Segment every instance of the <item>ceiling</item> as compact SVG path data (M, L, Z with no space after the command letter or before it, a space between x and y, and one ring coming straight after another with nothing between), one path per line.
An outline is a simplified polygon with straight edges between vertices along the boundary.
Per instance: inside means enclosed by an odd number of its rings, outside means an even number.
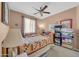
M9 3L8 2L10 9L21 12L25 14L30 15L36 17L40 19L43 19L50 16L58 13L69 9L77 6L78 4L79 6L79 3L77 2L10 2ZM48 8L44 11L48 11L52 13L50 14L44 14L43 16L39 16L41 15L39 14L34 15L34 13L38 12L33 8L35 8L39 9L40 7L40 6L44 5L48 5Z

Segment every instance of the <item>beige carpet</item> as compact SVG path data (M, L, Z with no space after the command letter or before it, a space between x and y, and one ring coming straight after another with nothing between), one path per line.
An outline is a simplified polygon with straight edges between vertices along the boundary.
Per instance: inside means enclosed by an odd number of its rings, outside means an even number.
M79 57L79 52L73 51L59 46L55 46L53 47L46 52L42 57Z

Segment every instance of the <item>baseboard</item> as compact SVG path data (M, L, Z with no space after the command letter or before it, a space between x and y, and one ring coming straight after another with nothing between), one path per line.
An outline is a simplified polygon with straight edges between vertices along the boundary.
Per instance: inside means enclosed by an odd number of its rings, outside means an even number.
M79 52L79 49L73 48L74 51L75 49L75 51Z

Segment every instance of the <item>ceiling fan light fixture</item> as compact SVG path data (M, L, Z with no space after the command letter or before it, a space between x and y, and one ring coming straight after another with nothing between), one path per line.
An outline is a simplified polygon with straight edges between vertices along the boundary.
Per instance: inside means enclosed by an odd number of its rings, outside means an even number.
M33 8L38 11L37 13L34 13L35 16L37 14L40 13L41 16L43 16L43 12L44 14L50 14L50 12L44 11L48 6L47 5L44 5L44 7L41 6L39 9ZM40 10L39 10L40 9Z

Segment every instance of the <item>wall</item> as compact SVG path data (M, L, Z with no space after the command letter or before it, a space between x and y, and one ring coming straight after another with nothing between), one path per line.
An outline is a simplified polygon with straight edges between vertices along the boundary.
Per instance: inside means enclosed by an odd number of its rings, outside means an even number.
M8 32L8 28L9 30L8 26L4 25L1 21L1 1L0 4L0 55L1 57L1 52L2 52L1 48L3 48L1 46L2 42L5 38Z
M1 20L1 2L0 4L0 22Z
M10 17L9 24L10 28L17 28L15 29L20 28L21 28L22 23L21 25L22 19L22 15L20 13L10 10ZM17 23L17 27L16 25Z
M49 25L52 24L56 23L60 23L61 20L70 19L74 20L73 21L73 29L77 28L76 27L75 23L76 25L76 20L75 22L76 18L76 8L71 8L73 9L70 9L66 11L64 11L58 14L48 17L43 20L39 21L39 23L44 23L45 25L45 30L49 31L47 30L49 30Z
M76 11L76 30L74 32L75 38L74 36L73 43L73 47L74 49L79 51L79 6L77 6Z
M77 6L76 11L76 21L77 29L79 29L79 6Z

